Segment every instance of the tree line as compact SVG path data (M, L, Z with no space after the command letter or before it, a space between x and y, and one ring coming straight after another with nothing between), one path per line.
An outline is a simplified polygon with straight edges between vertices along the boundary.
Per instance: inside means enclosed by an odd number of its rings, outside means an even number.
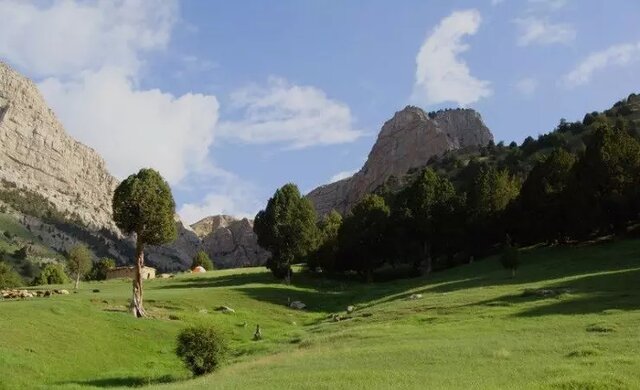
M260 245L272 253L266 265L277 278L290 278L292 264L304 262L310 270L327 274L357 273L365 280L372 280L374 272L383 267L408 267L415 274L422 274L472 261L476 258L503 251L503 264L515 272L517 255L514 248L536 244L562 244L615 234L623 234L640 216L640 140L637 122L625 117L636 110L637 96L632 95L606 112L587 114L582 122L569 123L562 119L556 130L535 140L529 136L521 145L490 144L473 153L462 151L435 158L422 170L411 172L409 181L399 188L382 187L362 199L345 216L335 212L318 218L310 201L302 196L295 184L288 184L277 190L264 209L257 214L254 227Z

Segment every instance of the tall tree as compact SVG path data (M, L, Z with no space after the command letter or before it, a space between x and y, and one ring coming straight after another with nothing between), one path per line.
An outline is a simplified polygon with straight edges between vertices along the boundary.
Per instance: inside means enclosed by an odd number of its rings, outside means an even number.
M83 244L79 244L70 249L67 259L67 267L70 273L75 279L74 289L77 289L81 278L91 271L92 265L92 258L93 256L90 250Z
M432 269L433 246L439 235L442 239L446 220L452 216L456 205L456 193L454 187L448 179L439 175L428 167L418 177L413 183L398 195L397 212L405 216L405 222L409 223L411 227L410 232L415 240L419 243L421 254L417 257L418 261L413 265L419 270L424 264L426 273L430 273Z
M637 203L640 183L640 143L624 129L611 127L607 124L598 123L599 126L589 140L584 154L575 165L571 182L567 194L567 206L572 213L572 222L574 233L580 236L586 236L595 229L603 233L613 230L623 230L629 220L636 218L639 208Z
M388 230L390 211L383 198L377 195L369 194L353 207L351 214L346 217L338 233L340 256L339 270L353 270L359 272L368 282L372 281L373 271L384 263L388 256L389 246L386 238Z
M317 248L310 256L307 264L310 269L320 268L324 272L332 272L335 268L335 264L338 248L338 233L343 221L342 217L337 211L333 210L318 222L318 239Z
M258 237L258 244L272 253L267 262L267 266L277 278L285 278L289 283L291 274L291 264L297 260L302 261L315 247L317 240L316 213L310 201L306 198L302 197L296 185L289 183L277 190L269 200L266 208L257 214L254 223L254 231Z
M133 296L131 304L132 313L139 318L145 316L143 302L142 269L144 265L144 245L161 245L175 240L177 233L174 219L175 211L175 203L169 186L157 171L150 169L141 169L138 173L130 176L126 179L116 188L113 199L113 214L116 225L126 234L136 234L136 270L133 282Z
M518 200L517 215L513 218L516 230L520 233L518 238L525 242L535 243L540 241L563 240L566 236L566 212L563 202L563 198L571 177L573 167L576 161L576 156L562 149L555 149L548 157L535 165L524 182Z

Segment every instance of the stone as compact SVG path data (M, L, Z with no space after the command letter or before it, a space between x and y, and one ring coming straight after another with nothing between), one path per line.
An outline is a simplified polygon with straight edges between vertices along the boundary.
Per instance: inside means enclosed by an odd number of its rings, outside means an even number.
M424 296L421 294L413 294L408 297L409 300L415 300L420 299Z
M235 310L227 306L220 306L215 309L215 310L224 313L228 314L231 313L235 313Z
M65 295L69 295L69 291L64 289L59 289L61 290L56 290L54 291L58 294Z
M319 216L325 215L334 209L344 215L354 205L366 195L384 184L392 177L403 177L409 170L426 166L430 158L441 155L448 151L467 147L487 145L494 137L484 124L479 113L470 109L461 109L445 110L430 114L417 107L407 106L384 124L364 166L352 177L316 188L306 195L312 202Z
M347 314L352 314L355 309L356 308L352 305L348 306L347 306L346 310Z
M289 307L297 310L301 310L306 308L306 306L303 302L299 301L292 301L289 305Z

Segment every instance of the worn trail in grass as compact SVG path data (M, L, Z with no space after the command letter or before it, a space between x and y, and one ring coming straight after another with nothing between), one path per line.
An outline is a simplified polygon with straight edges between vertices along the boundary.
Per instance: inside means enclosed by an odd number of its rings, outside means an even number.
M170 280L154 280L146 283L147 307L154 319L137 320L124 313L131 286L123 281L85 283L76 295L19 302L0 302L0 388L111 388L146 385L170 389L227 388L547 388L570 389L595 388L640 388L640 241L632 240L579 248L544 248L525 252L517 278L511 279L494 258L427 277L375 284L341 281L330 281L299 274L291 287L277 283L263 269L219 271L199 276L184 275ZM211 323L227 335L233 352L228 363L215 374L192 380L173 353L175 334L186 325ZM355 313L336 323L328 316L344 312L347 305L356 305ZM286 307L287 299L304 301L309 310L295 311ZM263 329L264 340L251 341L256 323ZM223 314L214 310L219 304L235 308L236 314ZM547 289L552 295L534 293L523 295L526 289ZM406 299L417 292L423 296L417 300Z

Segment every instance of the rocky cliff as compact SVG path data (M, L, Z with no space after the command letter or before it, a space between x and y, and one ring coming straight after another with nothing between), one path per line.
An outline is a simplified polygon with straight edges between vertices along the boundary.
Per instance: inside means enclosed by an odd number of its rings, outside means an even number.
M203 249L213 261L216 267L221 268L264 265L269 255L267 251L258 246L257 237L253 231L253 221L246 219L237 219L233 217L225 215L218 215L205 218L190 226L195 233L202 241Z
M428 114L418 107L407 106L384 124L364 166L352 177L314 189L307 196L313 203L319 215L324 215L334 209L342 213L346 212L366 194L372 192L386 181L389 177L404 175L408 170L425 166L431 157L442 154L447 151L472 146L483 146L494 140L490 130L485 126L479 113L470 109L458 109L444 110Z
M92 149L76 141L67 135L63 127L44 101L37 88L31 81L14 71L5 64L0 61L0 180L6 183L13 183L19 188L34 191L44 196L62 213L76 216L88 226L98 229L104 228L116 231L111 218L111 195L118 182L106 169L104 160Z

